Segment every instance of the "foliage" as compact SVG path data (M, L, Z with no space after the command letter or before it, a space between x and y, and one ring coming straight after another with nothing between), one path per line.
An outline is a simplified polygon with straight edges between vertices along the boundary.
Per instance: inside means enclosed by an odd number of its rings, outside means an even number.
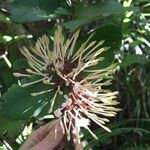
M28 66L27 62L20 53L19 48L26 45L27 47L31 46L40 35L46 34L52 36L55 29L56 24L61 24L68 35L80 27L81 33L78 43L81 43L86 40L90 33L95 33L93 40L99 41L104 40L104 46L111 48L101 55L106 59L97 67L103 68L115 62L119 63L118 70L114 75L113 86L109 88L119 91L119 95L120 107L122 110L115 119L111 121L108 125L112 130L112 132L107 134L105 130L100 129L93 123L91 127L99 138L98 141L93 140L86 131L82 130L86 138L82 140L87 142L85 149L95 149L135 150L150 149L150 132L149 128L150 122L149 118L150 116L150 73L149 69L150 65L150 41L150 27L149 20L150 14L149 10L150 4L149 0L118 0L70 0L16 0L10 1L0 0L0 141L1 149L5 149L6 143L8 143L14 150L18 148L23 141L19 143L16 139L23 135L24 127L29 125L30 123L34 123L36 128L38 121L46 122L44 118L48 113L49 107L52 100L48 98L56 94L52 92L47 94L33 97L30 93L38 92L44 89L49 89L48 85L41 85L39 82L37 86L33 86L22 88L17 84L21 82L27 83L34 78L26 80L24 79L17 80L13 75L14 72L23 72ZM62 103L59 97L54 107L58 107ZM51 117L47 120L50 121Z

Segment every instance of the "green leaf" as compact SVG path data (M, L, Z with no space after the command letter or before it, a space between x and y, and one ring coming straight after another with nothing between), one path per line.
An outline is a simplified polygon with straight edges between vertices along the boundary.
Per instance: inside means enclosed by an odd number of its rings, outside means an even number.
M101 46L104 47L110 47L109 49L101 54L101 58L102 57L106 58L98 64L98 68L103 68L107 67L112 64L112 63L114 60L114 51L116 51L120 49L122 38L121 28L119 27L117 27L113 25L105 25L107 26L103 26L98 28L94 31L95 34L93 38L91 39L96 41L100 41L104 40L105 41L103 45Z
M5 16L4 14L0 13L0 22L9 23L11 23L9 17Z
M15 70L18 70L27 68L28 64L27 60L25 58L22 58L18 59L14 62L13 67Z
M0 114L0 118L1 122L0 127L0 135L2 135L7 138L8 136L9 138L9 140L12 141L16 139L20 134L22 131L24 127L24 122L23 120L19 120L15 121L5 117Z
M48 114L48 111L50 108L51 101L54 96L55 92L55 88L49 85L48 85L41 83L36 83L38 84L31 85L27 87L21 87L17 85L13 85L12 87L7 90L9 91L2 95L2 98L4 102L2 103L0 111L3 115L11 119L16 120L23 120L27 119L27 120L33 117L42 117ZM56 103L55 104L54 109L58 108L62 103L63 98L62 100L59 95L56 99ZM53 91L42 94L41 94L37 96L32 96L31 93L37 93L43 91L48 90L51 89Z
M142 128L131 127L128 127L124 128L116 129L112 130L112 133L107 133L103 135L102 135L98 138L102 139L99 141L103 142L108 139L108 138L113 136L116 135L123 135L121 134L132 132L139 133L139 134L143 132L143 133L148 134L150 134L150 131L146 130Z
M12 86L13 84L17 83L17 81L15 77L14 78L12 69L8 68L9 67L4 64L5 65L1 67L3 68L0 69L1 70L0 73L0 79L2 80L0 80L3 86L3 90L6 91L7 89L8 88Z
M145 55L141 55L131 54L129 55L123 59L121 64L119 65L122 67L127 67L134 64L145 64L149 62L149 61L146 57Z
M97 136L99 140L100 141L93 140L92 139L87 147L87 150L89 146L92 146L98 144L98 142L102 144L103 143L110 138L117 135L124 135L124 134L133 132L139 134L146 134L150 135L150 131L146 130L142 128L130 127L124 127L126 128L121 128L112 130L112 132L111 133L107 133L109 132L100 135L99 133Z
M4 148L5 147L0 146L0 150L8 150Z
M147 148L140 146L136 147L132 147L122 148L118 150L149 150Z
M57 16L54 11L60 6L60 0L41 0L15 0L8 3L8 7L10 11L11 15L11 17L10 17L12 21L20 23L27 22L37 21L51 19L56 18Z
M110 16L114 14L117 15L121 14L123 10L121 5L119 3L114 0L105 0L105 1L91 5L87 6L79 15L78 17L77 15L77 18L71 21L69 21L63 24L66 28L70 29L70 31L74 31L75 30L81 26L87 23L92 21L97 20Z
M1 34L0 32L0 43L5 43L5 40L4 40L2 35Z
M94 132L97 136L99 140L98 141L94 139L92 138L94 137L88 136L91 134L87 132L84 132L84 135L89 142L89 143L86 148L87 149L92 146L94 146L98 144L99 145L103 144L111 138L116 136L117 135L123 135L129 133L131 136L130 132L137 133L140 137L142 134L143 138L142 136L143 139L146 135L150 135L149 125L150 123L150 119L139 119L141 120L135 119L127 119L125 120L124 120L108 124L108 126L107 127L111 129L112 133L111 131L110 133L105 131L104 129L100 128L95 129ZM135 125L138 120L140 124L140 127L134 127L134 125ZM147 128L143 126L146 124L147 126Z
M102 26L96 29L95 32L95 36L94 36L96 41L104 40L105 42L104 41L104 46L109 47L113 50L118 50L120 48L122 39L122 35L121 28L119 27L114 26L116 25L104 25L106 26Z
M23 129L24 129L25 121L21 120L19 120L15 121L5 117L0 114L0 122L1 120L0 127L0 137L4 139L14 150L19 148L19 144L15 141L18 136L22 133Z
M71 12L68 10L62 7L61 7L57 8L57 10L55 12L56 14L61 15L71 16Z

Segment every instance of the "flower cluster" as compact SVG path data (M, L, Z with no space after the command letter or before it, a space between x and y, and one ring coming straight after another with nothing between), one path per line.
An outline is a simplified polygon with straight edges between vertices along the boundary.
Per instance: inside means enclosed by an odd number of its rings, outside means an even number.
M100 57L100 54L108 48L102 48L103 41L97 42L91 40L93 36L92 34L78 49L76 42L79 36L79 30L72 35L72 37L66 40L62 32L62 28L58 26L53 39L54 41L53 49L51 51L49 44L49 38L45 35L36 42L35 48L31 48L30 51L24 47L21 51L23 55L27 58L30 69L27 69L28 74L21 74L17 73L13 74L18 77L19 76L28 77L34 75L42 77L38 80L22 85L24 87L38 82L42 82L46 84L54 85L57 88L46 90L48 91L42 91L38 93L32 93L33 97L34 96L57 89L53 98L51 98L51 104L49 112L53 112L56 117L59 118L63 133L67 135L69 141L71 132L74 136L74 139L80 141L80 131L81 127L85 128L90 132L93 137L97 139L96 135L90 130L90 121L93 121L101 127L110 132L110 129L105 126L105 123L110 121L106 118L115 116L117 111L120 109L113 107L119 103L115 100L117 92L112 92L101 87L111 84L111 80L106 80L109 75L112 74L115 65L112 65L104 69L93 69L94 66L98 65L103 58ZM66 101L57 110L53 110L53 106L55 102L56 98L58 94L61 94L63 99ZM69 90L68 94L64 94L62 90L66 88L70 89ZM58 80L56 82L55 77L57 76Z

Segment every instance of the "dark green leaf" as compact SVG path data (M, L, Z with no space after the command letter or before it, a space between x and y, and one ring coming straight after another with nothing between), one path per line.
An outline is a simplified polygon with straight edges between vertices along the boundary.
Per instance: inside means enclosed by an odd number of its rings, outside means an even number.
M16 60L13 65L13 68L16 70L24 69L27 68L28 64L26 59L25 58L21 58L17 60Z
M15 121L7 118L1 115L0 114L0 119L2 123L0 125L0 135L2 135L6 137L9 137L11 141L12 140L15 140L19 135L24 127L24 121L20 120Z
M119 27L114 26L116 25L108 25L100 27L95 30L95 40L100 41L100 40L104 40L105 42L104 41L104 46L109 47L113 50L119 50L119 49L121 45L122 37L121 28Z
M109 139L110 138L116 135L121 135L132 132L139 134L143 134L141 133L145 134L149 134L150 136L150 131L146 130L142 128L131 127L127 127L125 128L121 128L112 130L112 132L111 133L107 133L109 132L100 135L99 133L97 136L99 138L99 142L102 143ZM91 140L88 146L96 145L97 143L97 141L95 140Z
M15 83L17 83L17 81L15 77L14 78L12 69L10 69L7 65L3 64L5 65L1 67L3 68L0 69L0 76L1 82L5 91L8 90L6 89L10 87Z
M97 142L101 142L98 144L101 144L105 142L107 139L107 141L112 137L116 136L117 135L123 135L125 133L133 132L139 134L144 134L144 135L148 134L149 136L150 132L150 129L143 126L146 124L149 127L150 121L150 119L142 119L138 120L140 122L141 126L139 128L133 127L137 120L137 119L127 119L129 120L124 120L108 124L108 129L109 127L112 131L113 132L109 133L104 130L105 129L99 128L95 130L94 131L94 132L97 136L99 139L98 141L94 140L91 136L90 137L88 132L85 132L84 134L86 138L86 140L90 141L89 145L86 147L88 148L88 146L94 146L95 145L99 143Z
M71 10L66 9L62 7L58 7L60 8L56 8L58 9L54 12L59 15L64 15L71 16L72 15L70 11Z
M94 31L95 33L95 34L92 40L100 41L103 40L105 41L102 47L111 47L108 50L102 53L101 57L104 57L104 60L103 61L99 63L98 68L104 68L110 65L111 65L114 60L114 51L116 51L120 49L122 37L121 29L120 28L113 25L106 25L108 26L103 26L98 28Z
M2 97L4 103L2 103L0 111L4 116L6 116L11 119L16 120L29 119L32 117L41 117L48 114L48 110L50 109L50 105L51 101L54 96L55 92L54 87L42 83L38 83L38 84L31 85L27 87L24 87L24 88L17 85L14 85L10 88L8 90ZM47 90L48 90L51 89L53 91L42 94L41 94L37 96L31 96L31 93L35 93ZM54 108L54 109L58 108L62 103L62 100L64 100L59 98L59 97L56 98L56 102Z
M13 1L8 3L8 7L10 11L11 15L11 20L15 22L21 23L26 22L38 21L43 20L52 19L58 16L53 12L60 6L60 0L52 0L54 1L48 0L15 0Z
M132 147L122 148L118 150L147 150L147 148L140 146L136 147Z
M149 61L146 57L145 55L140 55L133 54L129 55L123 59L121 65L120 63L121 67L127 67L134 64L145 64L149 62Z
M75 30L79 27L91 21L100 19L110 16L114 14L118 15L122 13L122 7L119 3L114 0L105 0L105 1L91 5L87 6L81 13L81 15L80 13L78 17L77 15L77 19L67 22L63 24L66 28L70 29L70 31L74 31Z

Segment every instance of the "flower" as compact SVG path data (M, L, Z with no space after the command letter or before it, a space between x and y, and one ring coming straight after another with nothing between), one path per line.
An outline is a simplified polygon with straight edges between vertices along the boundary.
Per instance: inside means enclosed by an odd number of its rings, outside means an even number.
M56 117L59 118L60 123L64 134L67 134L68 140L70 139L71 133L73 133L74 137L77 141L80 141L80 130L82 127L86 129L90 132L93 137L97 139L96 135L90 130L90 121L94 122L109 132L111 130L105 126L105 122L109 121L108 117L114 117L120 109L113 107L119 103L115 100L118 92L113 92L103 89L103 85L107 85L112 84L110 80L103 79L112 74L114 69L116 65L112 65L104 69L93 69L92 67L97 66L102 59L99 55L103 52L109 48L102 48L103 41L98 42L94 41L91 41L93 34L78 48L76 46L76 42L79 36L79 30L73 34L71 38L66 40L62 33L62 28L58 26L54 36L54 41L53 50L50 50L49 45L49 38L45 35L36 42L35 48L31 48L30 51L26 48L21 49L22 54L27 58L30 69L27 69L27 74L14 73L15 76L20 77L29 77L33 75L40 76L41 78L33 82L27 83L22 85L22 87L28 86L40 82L47 84L54 85L57 89L53 98L52 99L50 108L49 113L53 112ZM63 99L66 99L59 109L53 110L53 106L58 95L61 94ZM40 93L32 93L32 96L36 96L48 92L55 89L49 89L49 90L38 92ZM64 94L63 91L67 87L69 90L68 94ZM57 80L54 79L57 75Z

